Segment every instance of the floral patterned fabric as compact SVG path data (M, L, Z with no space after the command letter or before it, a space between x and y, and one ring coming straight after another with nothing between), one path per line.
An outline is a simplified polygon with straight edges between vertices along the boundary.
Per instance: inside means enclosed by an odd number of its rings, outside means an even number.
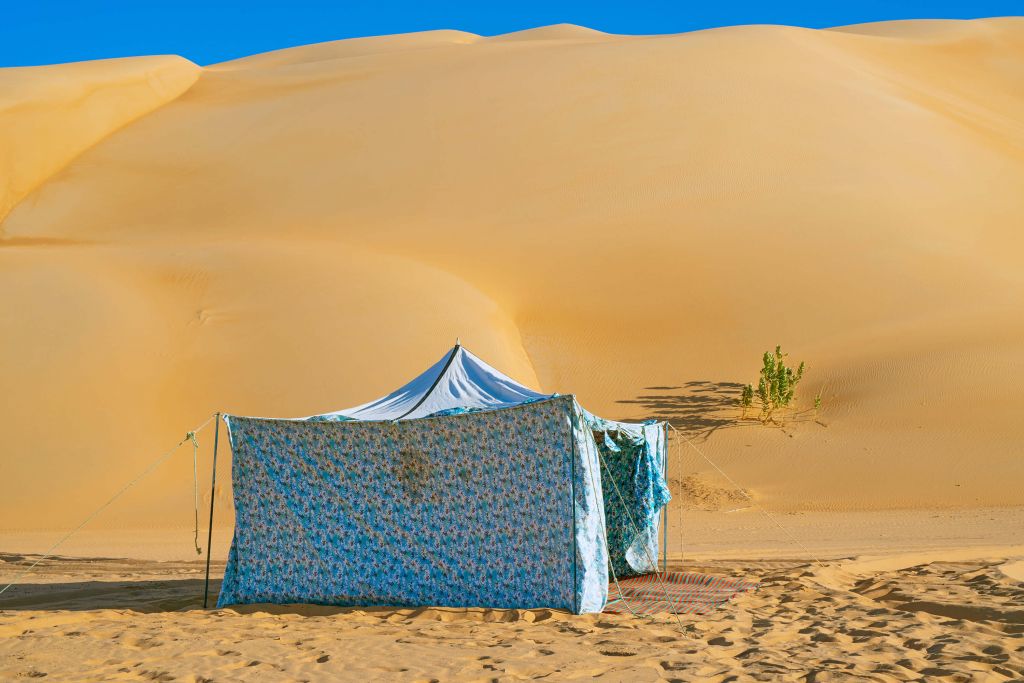
M667 442L664 423L631 424L604 420L588 413L586 417L599 453L610 564L613 575L620 578L658 571L659 545L659 511L672 499L665 480L665 465L667 461Z
M607 598L607 550L602 529L603 511L598 458L591 433L574 398L565 396L504 409L394 422L274 420L227 416L232 450L236 527L218 605L261 602L412 606L425 605L515 608L552 607L580 613L601 611Z

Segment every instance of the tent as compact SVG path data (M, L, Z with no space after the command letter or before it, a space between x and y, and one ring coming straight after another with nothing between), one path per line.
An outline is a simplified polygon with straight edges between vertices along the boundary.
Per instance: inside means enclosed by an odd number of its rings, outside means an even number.
M585 411L571 395L543 394L515 382L458 344L444 357L406 385L383 398L345 410L297 419L273 419L225 415L233 457L232 470L236 523L218 606L246 603L312 603L351 606L474 606L504 608L552 607L579 613L602 611L608 597L609 570L613 579L657 571L659 513L670 497L665 480L667 437L664 423L632 424L601 419Z

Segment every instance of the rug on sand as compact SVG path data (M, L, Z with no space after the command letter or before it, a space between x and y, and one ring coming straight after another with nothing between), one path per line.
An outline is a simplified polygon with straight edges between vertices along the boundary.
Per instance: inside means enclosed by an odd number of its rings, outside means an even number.
M651 614L668 612L678 614L692 613L701 614L706 613L727 602L739 593L759 588L761 584L755 581L711 576L696 573L680 572L669 572L662 574L655 573L621 579L610 584L608 600L604 612L619 613Z

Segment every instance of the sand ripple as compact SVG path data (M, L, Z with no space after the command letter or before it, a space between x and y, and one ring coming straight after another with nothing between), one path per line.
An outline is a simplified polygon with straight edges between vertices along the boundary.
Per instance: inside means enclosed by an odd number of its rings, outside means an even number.
M349 679L364 680L548 680L600 678L613 681L678 680L801 680L805 681L1004 680L1024 677L1024 586L999 571L999 561L936 562L860 575L853 566L830 574L797 560L711 562L687 568L722 575L760 577L765 587L709 615L684 617L682 630L668 616L640 619L624 615L573 616L554 610L334 608L299 605L262 605L207 611L197 610L201 587L198 564L60 559L5 601L0 616L0 679L44 677L48 680L252 681ZM31 557L6 555L6 573Z

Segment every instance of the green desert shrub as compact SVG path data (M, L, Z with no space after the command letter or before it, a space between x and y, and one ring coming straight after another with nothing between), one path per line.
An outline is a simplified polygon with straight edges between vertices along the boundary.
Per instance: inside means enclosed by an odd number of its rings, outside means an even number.
M751 383L742 388L741 404L745 410L751 407L756 396L761 410L759 419L765 423L772 421L776 411L789 407L794 400L796 388L803 376L805 365L802 361L795 370L786 364L787 355L782 352L780 346L776 346L774 353L769 351L763 355L759 381L756 390Z
M743 386L740 401L743 411L744 416L746 415L746 411L752 406L754 395L754 389L750 384Z

